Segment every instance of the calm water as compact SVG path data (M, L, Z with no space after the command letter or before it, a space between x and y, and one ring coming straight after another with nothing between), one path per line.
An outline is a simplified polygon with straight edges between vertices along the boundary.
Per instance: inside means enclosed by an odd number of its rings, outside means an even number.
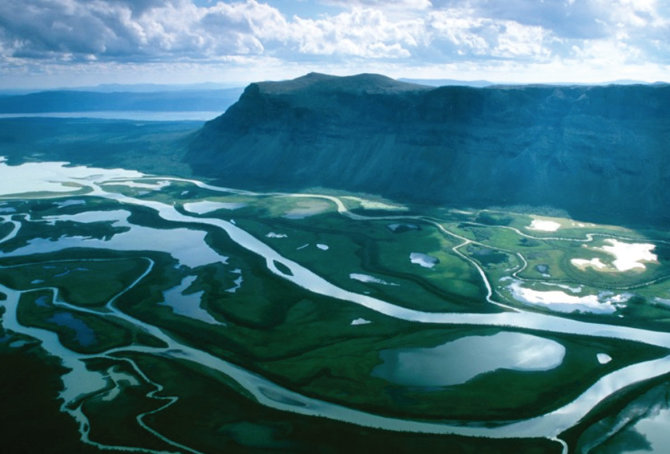
M74 330L77 342L83 346L90 346L96 342L95 332L84 322L78 318L74 317L70 312L56 312L48 321L58 325L67 327Z
M182 280L180 285L164 292L164 302L162 304L171 307L174 313L180 315L202 321L211 324L218 324L220 323L205 310L200 307L201 299L204 292L200 291L195 293L187 294L184 293L196 279L196 276L188 276Z
M26 164L22 166L6 166L0 161L0 193L15 194L18 184L43 190L74 191L78 188L63 183L90 186L90 194L133 206L142 206L153 210L165 220L185 223L184 228L156 229L129 224L127 210L105 212L116 225L130 225L130 231L115 235L108 241L63 236L56 242L30 242L22 248L12 251L11 255L30 255L47 250L86 246L123 250L162 250L170 253L184 265L192 268L225 259L214 251L195 247L204 243L204 231L195 230L194 224L218 228L242 247L264 259L271 272L309 291L357 304L385 315L410 322L452 325L492 326L635 340L666 347L670 345L670 334L620 326L589 323L529 312L509 312L490 314L464 314L421 312L398 306L385 301L338 287L301 265L283 256L259 239L230 222L214 218L200 218L182 214L172 204L139 199L105 191L99 184L114 178L132 178L133 172L117 169L113 170L67 167L62 163ZM224 373L243 387L261 403L278 409L394 430L460 434L469 436L516 437L554 436L577 422L604 398L633 383L670 373L670 356L624 367L602 377L571 402L547 414L497 427L490 427L403 420L378 416L300 395L264 378L172 338L159 328L138 320L109 306L115 316L144 330L167 345L164 350L175 358L186 359ZM445 386L466 381L482 374L503 368L517 370L547 370L561 365L565 349L559 344L542 337L510 332L502 332L493 336L469 336L432 348L388 350L389 365L385 375L396 380L406 380L426 386ZM0 285L0 289L8 296L2 321L4 328L41 340L44 350L62 359L64 366L72 371L63 376L64 389L61 395L65 402L72 402L77 396L102 389L107 383L99 373L86 369L83 356L64 349L54 332L20 325L15 316L20 293ZM183 291L191 284L187 281L172 290L175 297L183 297ZM156 348L133 345L126 350L155 352ZM95 212L78 220L88 222L100 215ZM411 376L408 366L412 360L416 366ZM458 376L451 370L464 369ZM11 181L12 185L2 185L2 181ZM76 322L64 319L63 324ZM499 345L506 346L501 353Z
M542 371L556 368L562 363L565 353L565 348L557 342L540 337L526 334L509 332L501 332L491 336L468 336L431 348L414 348L386 350L379 353L384 362L373 370L372 375L383 378L400 385L424 387L438 387L462 384L482 374L500 369L507 369L525 371Z
M164 112L142 111L86 111L84 112L57 112L35 113L8 113L0 114L0 119L5 118L19 118L23 117L40 118L84 118L107 119L150 121L207 121L215 118L222 114L222 112L214 111L182 111Z

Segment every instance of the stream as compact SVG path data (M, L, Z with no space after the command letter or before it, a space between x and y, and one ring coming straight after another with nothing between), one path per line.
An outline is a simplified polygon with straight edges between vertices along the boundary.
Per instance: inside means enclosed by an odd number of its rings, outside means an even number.
M261 404L280 410L389 430L499 438L544 437L565 444L556 438L563 432L576 424L598 404L614 393L632 384L670 373L670 356L627 366L603 376L570 403L544 415L489 427L449 423L425 422L380 416L305 396L278 385L267 379L199 349L186 345L159 328L141 321L117 309L114 304L118 297L139 283L153 267L153 262L147 258L147 269L138 279L108 302L104 311L82 308L59 301L55 288L53 306L118 318L132 324L164 342L165 348L129 346L94 355L77 354L61 345L56 334L51 331L20 325L15 312L22 292L0 285L0 290L8 296L1 304L6 309L2 319L3 328L38 339L48 354L58 357L69 371L62 378L65 388L60 397L64 400L62 410L69 413L78 421L82 440L102 448L110 448L90 440L88 436L89 424L78 403L86 396L101 392L110 387L110 379L101 372L86 369L85 360L96 357L112 357L116 360L126 352L155 353L190 362L224 373L250 393ZM68 167L60 166L61 183L75 184L88 190L84 197L100 197L117 201L122 204L140 206L154 210L164 220L191 225L198 224L220 228L237 244L264 259L267 267L274 274L311 292L362 306L389 317L422 324L486 326L628 340L670 349L670 333L620 326L576 321L567 318L508 308L492 298L492 289L484 270L477 262L467 257L457 249L473 241L449 231L437 222L433 222L443 233L464 241L452 249L476 268L487 289L487 302L503 306L504 312L491 314L439 313L412 310L366 295L345 290L277 252L259 239L232 223L221 219L184 214L170 204L139 199L103 189L102 183L122 184L130 177L127 173L96 169L85 172L80 166L72 175L68 175ZM354 219L419 219L432 222L421 217L403 216L369 217L351 213L338 197L309 194L291 194L297 197L321 197L335 203L339 213ZM144 414L137 417L145 428L179 451L198 452L160 434L142 422ZM2 215L2 221L13 223L14 228L0 243L8 241L14 237L22 226L15 216ZM20 256L35 253L38 248L29 245L3 255ZM183 179L160 178L164 181L188 181L205 188L225 192L230 190ZM149 380L129 358L123 358L148 382L158 390L162 386ZM113 447L125 451L151 451L132 447ZM0 179L8 166L0 161ZM225 261L226 257L211 255L207 259ZM124 213L116 213L118 222L127 220ZM54 243L52 250L66 248L65 244ZM169 400L162 409L172 404L176 398L163 398ZM126 223L132 230L137 226ZM48 175L53 178L53 167Z

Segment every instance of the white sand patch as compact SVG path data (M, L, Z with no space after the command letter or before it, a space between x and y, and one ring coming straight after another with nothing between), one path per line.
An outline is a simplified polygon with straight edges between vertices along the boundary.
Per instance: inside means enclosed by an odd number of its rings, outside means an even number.
M229 210L233 210L241 208L247 205L243 203L224 202L208 201L204 200L202 201L186 203L182 207L188 212L201 215L213 212L222 209Z
M321 250L326 251L329 249L329 246L325 244L319 243L315 245L317 246L316 247Z
M352 196L345 196L341 198L343 198L355 201L359 203L361 208L365 209L374 210L399 211L405 211L409 209L404 206L400 205L387 203L383 202L370 200Z
M363 318L356 318L358 319L354 319L351 323L352 326L364 325L369 324L372 322Z
M589 267L598 270L604 270L610 268L607 264L603 263L600 258L594 258L589 260L585 259L573 258L571 260L571 264L579 269L584 270Z
M576 267L580 269L584 269L590 267L596 270L608 272L645 271L646 267L644 263L658 263L658 256L652 252L655 248L655 245L650 243L626 243L610 238L604 240L607 244L601 247L588 248L595 251L602 251L614 257L611 265L603 263L598 257L590 260L575 258L571 259L571 263Z
M563 291L556 290L548 291L541 291L523 287L520 281L513 281L508 287L516 300L529 305L542 306L557 312L567 313L578 312L602 314L610 314L614 312L626 302L633 295L627 294L614 295L610 292L603 292L598 295L589 295L579 296L568 294Z
M316 215L328 211L331 207L331 203L320 200L301 200L291 209L286 212L283 217L289 219L297 220Z
M277 233L273 232L269 232L266 236L268 238L274 238L276 239L287 238L287 235L285 234Z
M561 226L561 224L557 222L549 220L544 219L540 219L534 218L530 225L526 227L529 230L541 231L550 232L554 232L558 230Z
M349 275L350 279L356 280L365 283L372 283L384 285L394 286L398 286L398 284L389 282L383 280L369 275L357 273L352 273Z
M590 223L578 222L572 221L571 223L571 227L580 228L594 227L597 225Z
M615 239L607 239L606 242L610 244L609 246L603 246L602 250L611 254L615 257L613 264L619 271L628 271L634 269L641 269L643 272L646 268L642 262L658 263L658 257L651 252L656 246L650 243L627 243L621 242Z
M140 189L159 190L170 185L169 181L162 180L152 183L132 181L123 181L113 182L112 184L125 186L128 187Z
M426 254L415 252L410 253L410 259L411 263L419 265L425 268L433 268L440 260L435 257L433 257Z
M612 359L610 355L603 353L599 353L596 355L599 363L604 365L605 364L609 363Z

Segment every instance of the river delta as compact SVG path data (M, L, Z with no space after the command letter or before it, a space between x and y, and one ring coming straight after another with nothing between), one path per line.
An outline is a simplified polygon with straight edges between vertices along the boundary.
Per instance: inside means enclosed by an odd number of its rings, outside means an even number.
M52 398L75 424L78 441L91 449L136 452L190 452L255 451L314 452L349 441L361 450L382 446L474 447L497 452L632 450L641 444L657 450L669 405L661 397L670 369L670 240L665 232L586 223L564 217L498 209L457 210L446 207L410 207L360 194L258 193L214 186L195 180L50 162L9 165L0 160L0 306L2 310L2 354L22 353L63 367L49 375L60 391ZM623 435L634 431L637 441Z

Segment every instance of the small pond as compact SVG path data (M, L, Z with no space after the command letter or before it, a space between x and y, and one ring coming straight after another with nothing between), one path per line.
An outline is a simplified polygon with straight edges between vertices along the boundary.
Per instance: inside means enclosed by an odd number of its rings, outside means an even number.
M565 353L565 348L557 342L540 337L521 333L501 332L490 336L468 336L431 348L414 348L385 350L379 353L383 363L372 370L372 375L400 385L416 387L442 387L462 384L482 374L502 369L522 371L546 371L557 367L562 363Z

